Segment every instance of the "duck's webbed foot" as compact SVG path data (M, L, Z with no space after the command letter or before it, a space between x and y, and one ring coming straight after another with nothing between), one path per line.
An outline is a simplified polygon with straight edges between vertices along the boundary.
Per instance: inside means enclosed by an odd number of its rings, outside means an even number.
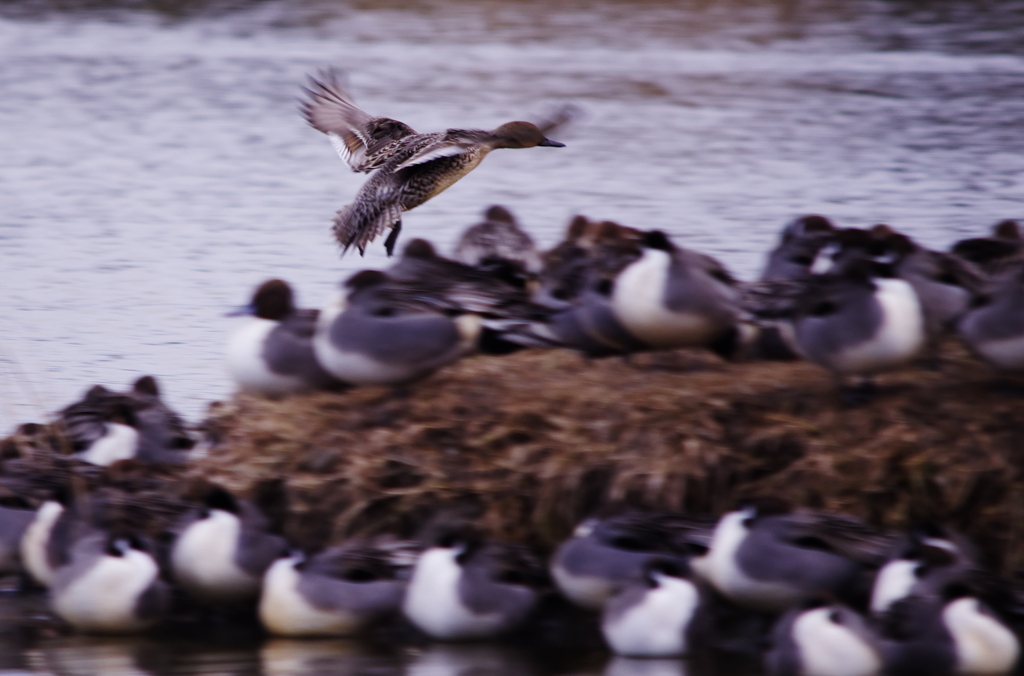
M391 231L386 239L384 244L386 251L388 257L392 257L395 246L401 230L402 224L400 219L393 224Z

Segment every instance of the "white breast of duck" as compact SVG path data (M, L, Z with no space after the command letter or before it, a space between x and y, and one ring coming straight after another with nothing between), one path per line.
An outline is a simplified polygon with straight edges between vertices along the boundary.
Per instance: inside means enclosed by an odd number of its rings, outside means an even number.
M95 441L86 449L75 456L79 459L98 466L108 466L117 461L134 458L137 451L139 442L139 432L133 427L120 423L107 422L104 435Z
M263 356L265 344L270 333L280 325L277 321L251 316L232 332L228 342L226 356L229 373L241 389L271 396L303 391L309 388L302 379L296 376L279 374L269 368Z
M619 608L615 598L606 606L601 628L605 638L612 650L619 655L639 657L668 657L681 656L687 652L687 630L700 602L699 591L690 580L652 571L651 577L656 586L645 591L637 602L624 609Z
M125 546L121 556L106 554L101 556L82 574L67 578L76 572L74 565L59 569L54 577L52 604L54 611L80 631L102 633L118 633L140 631L154 624L158 616L143 618L137 612L140 598L158 581L159 569L152 556L145 552Z
M462 548L435 547L424 551L418 559L408 586L403 605L403 611L407 618L425 633L436 639L445 640L471 639L491 636L504 630L505 619L500 613L476 614L462 602L459 592L459 583L463 573L462 567L457 560Z
M1011 671L1017 663L1020 651L1020 643L1015 634L994 616L983 610L978 599L973 597L963 597L948 603L942 611L943 621L954 640L958 672L974 674L999 674Z
M298 589L301 575L295 566L302 560L299 556L278 560L270 566L264 576L262 592L258 611L262 624L271 633L283 636L345 636L358 632L365 624L364 618L341 609L325 610L312 605Z
M55 523L65 510L64 506L56 501L51 500L43 503L38 510L35 517L26 530L22 537L20 545L22 563L31 576L41 585L48 587L52 584L54 572L50 564L47 552L49 543Z
M671 310L666 304L666 291L672 264L672 257L667 251L646 248L641 258L624 269L616 278L611 299L612 308L617 318L631 334L655 348L668 348L706 345L724 330L720 322L704 313Z
M907 362L919 353L926 341L926 336L923 313L916 293L908 282L893 278L877 278L872 281L876 287L874 297L881 312L881 322L875 334L868 340L840 351L834 358L833 368L841 373L869 374L897 367Z
M197 520L186 527L176 540L171 550L171 565L175 580L195 598L212 603L235 603L257 597L262 581L239 567L235 560L241 532L241 522L237 516L227 511L211 508L207 517Z
M754 579L739 566L737 553L750 532L744 522L753 515L753 510L743 510L724 515L716 526L708 553L691 560L690 564L693 570L721 593L738 604L758 610L778 611L799 603L804 598L801 592L785 584Z
M887 562L878 572L874 582L869 606L872 613L880 613L885 611L895 602L907 596L918 580L917 571L920 562L906 559L897 559Z
M802 666L801 676L870 676L879 672L882 665L881 657L876 649L861 636L836 620L834 608L824 607L803 612L794 622L792 628L792 638L799 653Z

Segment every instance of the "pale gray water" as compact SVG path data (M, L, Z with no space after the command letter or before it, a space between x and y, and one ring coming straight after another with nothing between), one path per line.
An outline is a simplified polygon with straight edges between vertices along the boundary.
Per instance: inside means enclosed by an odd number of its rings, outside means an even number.
M171 403L192 421L201 418L207 402L230 394L220 352L231 323L222 313L246 301L254 285L275 275L292 281L303 305L320 305L351 270L385 264L379 241L365 257L340 260L329 231L331 218L366 178L349 172L323 137L302 122L294 106L304 74L329 63L348 69L355 97L369 111L404 120L422 131L458 126L490 128L510 119L538 116L560 102L576 102L588 115L562 136L567 148L495 152L476 172L406 218L404 240L424 235L446 249L489 203L506 203L543 244L552 244L573 213L669 231L688 245L718 256L740 276L755 276L782 223L800 213L821 212L850 227L887 222L936 247L987 228L998 219L1024 216L1024 34L1021 4L841 2L594 3L482 2L451 0L413 9L402 4L266 3L242 13L172 22L153 15L46 14L23 19L9 2L0 21L0 309L0 433L68 404L95 382L123 388L141 373L157 374Z

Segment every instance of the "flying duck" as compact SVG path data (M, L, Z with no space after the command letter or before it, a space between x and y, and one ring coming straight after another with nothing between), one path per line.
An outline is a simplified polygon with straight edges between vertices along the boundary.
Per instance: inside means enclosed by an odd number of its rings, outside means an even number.
M311 126L327 135L340 156L355 172L374 173L357 194L354 201L338 212L334 222L334 232L344 251L354 245L362 254L369 243L390 227L391 231L384 244L391 256L402 226L402 214L439 194L470 172L493 150L501 148L564 147L564 144L548 139L545 135L569 119L571 112L565 108L552 121L539 125L522 121L508 122L491 131L467 129L449 129L442 132L418 133L404 123L388 118L374 117L359 109L340 83L338 73L331 69L320 73L318 78L310 77L310 86L304 89L308 97L302 104L302 113Z

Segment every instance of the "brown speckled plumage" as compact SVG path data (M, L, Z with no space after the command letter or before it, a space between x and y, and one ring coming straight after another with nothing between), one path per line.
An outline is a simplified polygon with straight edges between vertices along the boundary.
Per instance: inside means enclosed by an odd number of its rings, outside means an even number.
M541 127L528 122L509 122L492 131L456 129L419 135L407 125L389 118L372 117L357 107L339 83L337 74L330 69L311 79L302 111L310 125L329 136L340 156L357 172L376 172L362 187L353 201L338 212L334 222L334 233L345 251L353 245L363 254L367 244L388 229L393 229L384 245L391 256L400 229L402 213L420 205L449 187L476 167L489 152L497 148L520 148L564 145L545 138L544 133L567 121L572 113L567 109Z

